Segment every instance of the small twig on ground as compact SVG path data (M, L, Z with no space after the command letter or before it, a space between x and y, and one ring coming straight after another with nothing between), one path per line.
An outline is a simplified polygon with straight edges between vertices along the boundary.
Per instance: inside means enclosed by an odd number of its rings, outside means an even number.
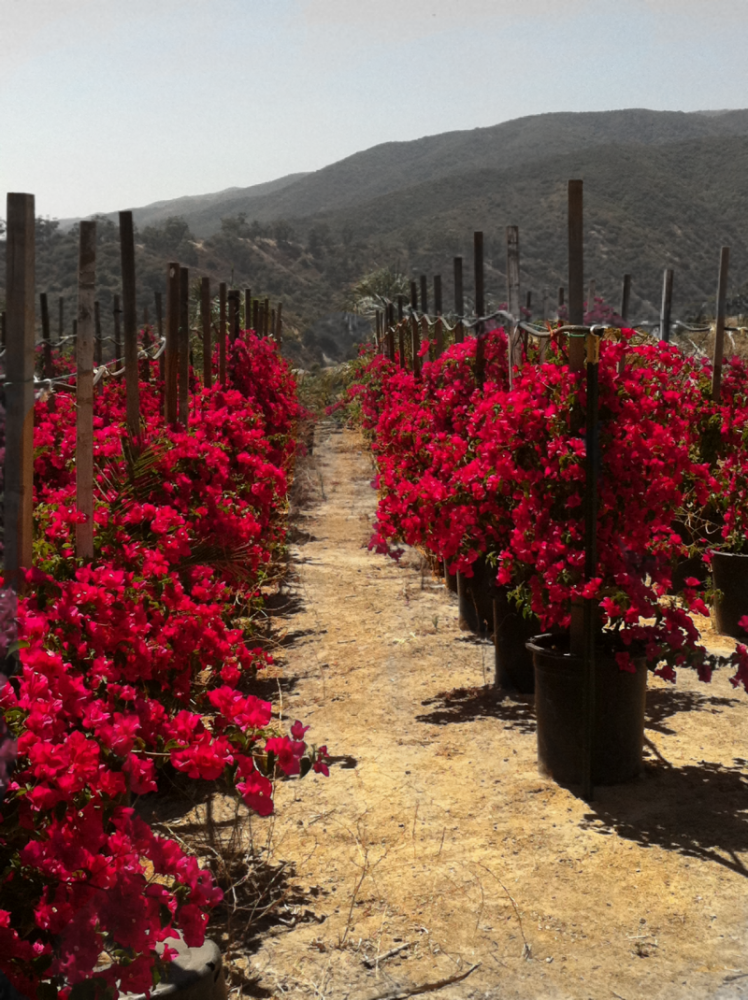
M364 965L368 968L374 968L384 961L396 955L412 946L412 942L407 942L387 952L382 955L378 955L374 958L365 958L362 960Z
M406 988L393 993L380 993L369 999L371 1000L406 1000L410 997L428 992L433 992L464 980L480 967L481 963L476 963L463 973L458 974L436 982L423 984L423 985Z
M486 865L479 863L480 867L484 868L499 884L502 888L510 902L517 918L520 931L523 941L523 946L522 957L529 960L532 956L531 948L525 936L523 928L522 919L516 902L504 884Z

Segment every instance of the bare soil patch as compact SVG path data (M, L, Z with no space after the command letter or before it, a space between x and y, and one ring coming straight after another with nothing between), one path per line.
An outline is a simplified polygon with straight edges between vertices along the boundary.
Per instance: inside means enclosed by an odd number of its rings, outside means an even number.
M295 518L291 576L285 593L282 710L312 726L308 738L327 745L335 760L330 777L279 784L275 819L253 822L253 836L270 836L274 857L293 859L297 914L257 935L248 961L256 980L254 996L339 999L401 996L418 985L443 981L478 966L467 978L439 990L440 998L581 998L632 1000L748 997L748 810L746 694L733 690L724 671L706 686L685 672L674 687L652 678L648 695L646 769L640 781L599 790L593 805L537 774L533 699L497 699L492 690L493 647L458 630L456 602L412 550L398 563L367 550L375 504L372 464L356 431L319 426L314 456L302 465L297 485L307 499ZM703 623L707 638L730 648Z

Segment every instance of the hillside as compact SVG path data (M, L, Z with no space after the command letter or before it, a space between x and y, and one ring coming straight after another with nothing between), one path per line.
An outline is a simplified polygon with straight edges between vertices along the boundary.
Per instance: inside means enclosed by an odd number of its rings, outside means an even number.
M586 280L595 279L598 293L617 305L624 271L633 274L632 319L653 319L657 316L663 267L675 268L674 315L683 317L706 309L714 296L719 248L725 242L732 247L731 296L744 284L748 266L748 235L742 222L748 215L748 111L692 114L635 111L537 116L482 129L375 147L315 173L217 194L161 202L136 210L139 307L153 308L153 291L164 288L166 261L177 259L199 274L284 301L289 353L301 365L349 356L353 340L368 330L343 313L348 288L366 273L387 266L409 275L442 273L446 307L452 300L452 257L464 256L466 292L472 287L472 231L485 231L488 299L494 305L505 300L505 226L520 225L523 294L531 289L537 316L546 289L551 310L559 284L566 284L566 181L574 176L585 180ZM40 222L37 288L68 298L70 315L75 297L76 233L50 222ZM106 327L111 325L111 296L120 289L117 231L110 219L102 218L100 228L99 295Z

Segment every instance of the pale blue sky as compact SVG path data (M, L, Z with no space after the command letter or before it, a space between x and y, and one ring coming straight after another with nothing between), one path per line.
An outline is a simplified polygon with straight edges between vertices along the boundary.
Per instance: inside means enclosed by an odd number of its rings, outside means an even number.
M642 107L683 111L748 107L748 0L399 0L0 0L0 189L35 193L38 213L61 217L140 206L152 201L254 184L300 170L313 170L381 142L490 125L533 113Z

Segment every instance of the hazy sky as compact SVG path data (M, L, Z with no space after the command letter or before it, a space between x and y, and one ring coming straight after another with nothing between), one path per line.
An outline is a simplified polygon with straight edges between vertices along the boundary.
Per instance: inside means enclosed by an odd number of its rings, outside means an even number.
M193 0L0 0L0 189L35 193L38 213L61 217L134 207L158 200L253 184L300 170L312 170L378 143L483 126L530 114L639 107L681 111L748 106L748 0Z

